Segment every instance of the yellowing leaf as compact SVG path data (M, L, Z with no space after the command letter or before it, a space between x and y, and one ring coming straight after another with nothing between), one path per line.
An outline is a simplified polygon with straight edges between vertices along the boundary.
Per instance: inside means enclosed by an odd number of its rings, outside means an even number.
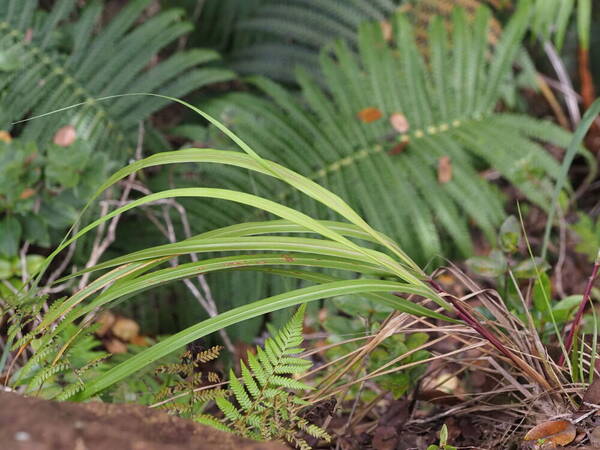
M56 145L63 147L67 147L71 145L75 141L77 137L75 127L71 125L67 125L59 129L54 136L53 141Z
M452 180L452 166L450 158L451 157L445 156L439 158L438 163L438 179L439 183L444 184Z
M556 445L567 445L575 439L576 435L576 428L571 422L564 420L557 420L553 421L547 421L537 425L528 432L524 438L524 440L536 440L543 439L547 442Z
M374 107L368 107L361 110L357 115L360 120L365 123L370 123L378 120L383 116L382 112L378 109Z
M400 133L405 133L409 130L410 126L408 121L405 116L401 113L395 113L390 116L390 123L394 129Z

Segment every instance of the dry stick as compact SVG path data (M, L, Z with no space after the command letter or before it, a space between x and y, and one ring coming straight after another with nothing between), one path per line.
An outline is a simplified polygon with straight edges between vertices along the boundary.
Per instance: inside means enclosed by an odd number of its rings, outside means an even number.
M590 298L591 291L597 277L600 266L600 250L597 256L590 276L587 284L575 318L565 340L565 347L567 355L570 351L573 343L574 337L582 319L585 308ZM559 366L562 367L565 361L565 355L563 352L559 360Z
M537 73L535 77L539 88L543 95L546 99L549 105L553 111L561 127L569 130L569 124L568 120L563 111L557 99L544 78Z

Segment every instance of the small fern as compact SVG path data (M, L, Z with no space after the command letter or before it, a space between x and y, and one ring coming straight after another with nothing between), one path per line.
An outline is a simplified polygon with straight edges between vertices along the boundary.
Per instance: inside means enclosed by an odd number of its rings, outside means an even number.
M194 418L201 414L204 404L216 398L225 392L219 388L197 390L203 386L220 383L221 379L219 374L211 370L203 370L202 365L217 359L223 347L218 345L205 349L197 342L192 342L181 357L179 362L160 365L155 370L155 374L164 374L173 376L154 396L154 402L160 402L171 396L178 397L182 394L187 394L181 399L164 403L161 407L173 414L187 418Z
M104 352L96 350L100 343L93 334L97 326L83 328L75 325L70 325L51 339L36 339L31 342L34 352L25 365L20 368L11 385L16 386L21 386L25 388L26 392L37 393L45 398L50 398L58 400L67 400L82 390L87 380L96 376L108 368L104 361L110 356ZM23 339L19 339L12 348L18 348ZM24 335L25 342L29 342L31 335Z
M302 328L305 309L303 304L281 330L265 341L264 348L258 347L256 356L248 351L248 365L241 361L241 379L237 378L232 369L230 373L229 385L237 405L223 396L216 398L216 404L225 417L218 425L213 417L204 415L197 418L200 422L233 432L239 435L258 440L283 440L302 449L310 449L308 443L297 435L304 433L319 439L330 439L329 435L322 429L298 415L299 409L307 404L298 395L287 390L295 391L311 389L311 387L291 377L304 372L311 366L311 362L294 356L301 351L300 345L303 341Z

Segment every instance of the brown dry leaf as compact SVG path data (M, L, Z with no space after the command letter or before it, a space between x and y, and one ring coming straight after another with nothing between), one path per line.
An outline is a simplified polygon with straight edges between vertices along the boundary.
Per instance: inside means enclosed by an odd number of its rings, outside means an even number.
M127 348L126 344L117 339L110 339L104 342L104 346L107 351L112 354L120 354L127 353Z
M32 28L28 28L25 33L23 41L24 41L24 43L28 44L32 41L33 35L33 30Z
M56 145L63 147L67 147L71 145L76 140L77 136L76 131L74 126L70 125L65 125L67 126L62 127L58 130L54 136L53 141Z
M390 155L396 155L402 153L408 145L408 142L400 142L389 150L388 153Z
M102 312L96 320L96 323L100 324L98 330L97 328L96 334L100 337L105 336L111 328L114 323L116 319L115 315L111 311Z
M398 443L399 437L396 428L388 425L378 426L373 434L372 445L373 449L378 450L394 450L398 447Z
M556 420L554 421L547 421L537 425L533 428L525 435L524 440L534 440L543 439L548 443L564 446L572 442L576 436L576 428L571 422L564 420Z
M600 404L600 378L596 378L584 393L583 400L584 403L596 405Z
M590 434L590 442L593 446L600 447L600 426L598 426L594 428Z
M438 181L441 185L447 183L452 180L452 164L449 156L444 156L439 158L438 163Z
M393 113L390 117L389 121L393 128L400 133L405 133L410 129L410 125L406 117L401 113Z
M114 336L115 336L126 342L131 341L134 337L138 335L140 328L138 324L133 320L122 317L118 317L112 326L111 330Z
M392 40L393 34L393 30L392 26L389 21L385 20L383 20L379 22L382 34L383 37L386 42L390 42Z
M19 199L24 200L25 200L31 197L36 194L37 191L35 189L31 188L27 188L23 190L19 196Z
M367 107L358 112L357 116L362 122L366 123L370 123L379 120L383 116L382 112L378 109L374 107Z
M138 346L145 347L149 346L151 344L145 336L137 335L131 339L131 344Z
M0 141L2 141L6 143L10 143L12 140L12 138L10 134L6 131L2 131L4 130L0 131Z

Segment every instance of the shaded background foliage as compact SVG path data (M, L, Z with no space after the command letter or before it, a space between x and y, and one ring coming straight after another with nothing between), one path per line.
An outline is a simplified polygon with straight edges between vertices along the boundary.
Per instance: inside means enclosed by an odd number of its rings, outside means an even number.
M395 237L418 262L437 264L445 256L469 257L473 252L471 235L478 228L490 243L505 215L502 190L509 182L518 188L520 196L543 209L548 205L548 187L559 167L546 148L565 147L570 134L549 121L527 117L528 105L518 101L518 92L537 90L536 73L526 48L534 55L539 49L534 36L554 39L558 48L568 48L576 31L568 10L546 9L540 1L534 2L538 21L531 23L515 9L518 2L433 1L403 2L394 0L317 2L264 0L150 1L113 2L62 0L40 3L9 0L0 5L1 97L0 127L12 135L12 142L1 143L0 156L3 165L0 220L1 237L0 248L6 261L15 257L22 242L29 241L41 255L57 241L102 175L133 157L139 138L140 121L144 126L144 153L184 144L230 148L232 144L212 128L158 98L126 97L100 103L97 97L134 92L153 92L188 98L228 124L264 156L309 176L346 198L377 228ZM314 203L280 192L276 184L225 169L169 168L147 172L144 182L153 191L176 184L222 186L248 189L319 215ZM132 300L121 307L138 317L148 332L173 331L196 321L203 311L182 287L171 287L145 295L143 306ZM233 282L228 274L208 277L221 311L291 287L285 279L267 285L262 274L240 273ZM263 218L241 205L185 201L193 231ZM167 240L141 212L127 216L107 257ZM233 331L234 338L249 340L257 335L263 321L256 319ZM76 138L67 151L53 142L58 130L72 125ZM16 121L80 102L85 106L38 120L12 125ZM443 157L450 157L452 174L447 182L439 182L439 166ZM501 181L493 184L480 176L492 167ZM557 21L553 14L561 14L559 31L551 35L547 25ZM361 114L370 110L381 117L373 120ZM456 30L448 37L444 28L450 24ZM181 218L170 212L176 228ZM88 244L79 251L81 265ZM448 6L465 6L464 13Z

